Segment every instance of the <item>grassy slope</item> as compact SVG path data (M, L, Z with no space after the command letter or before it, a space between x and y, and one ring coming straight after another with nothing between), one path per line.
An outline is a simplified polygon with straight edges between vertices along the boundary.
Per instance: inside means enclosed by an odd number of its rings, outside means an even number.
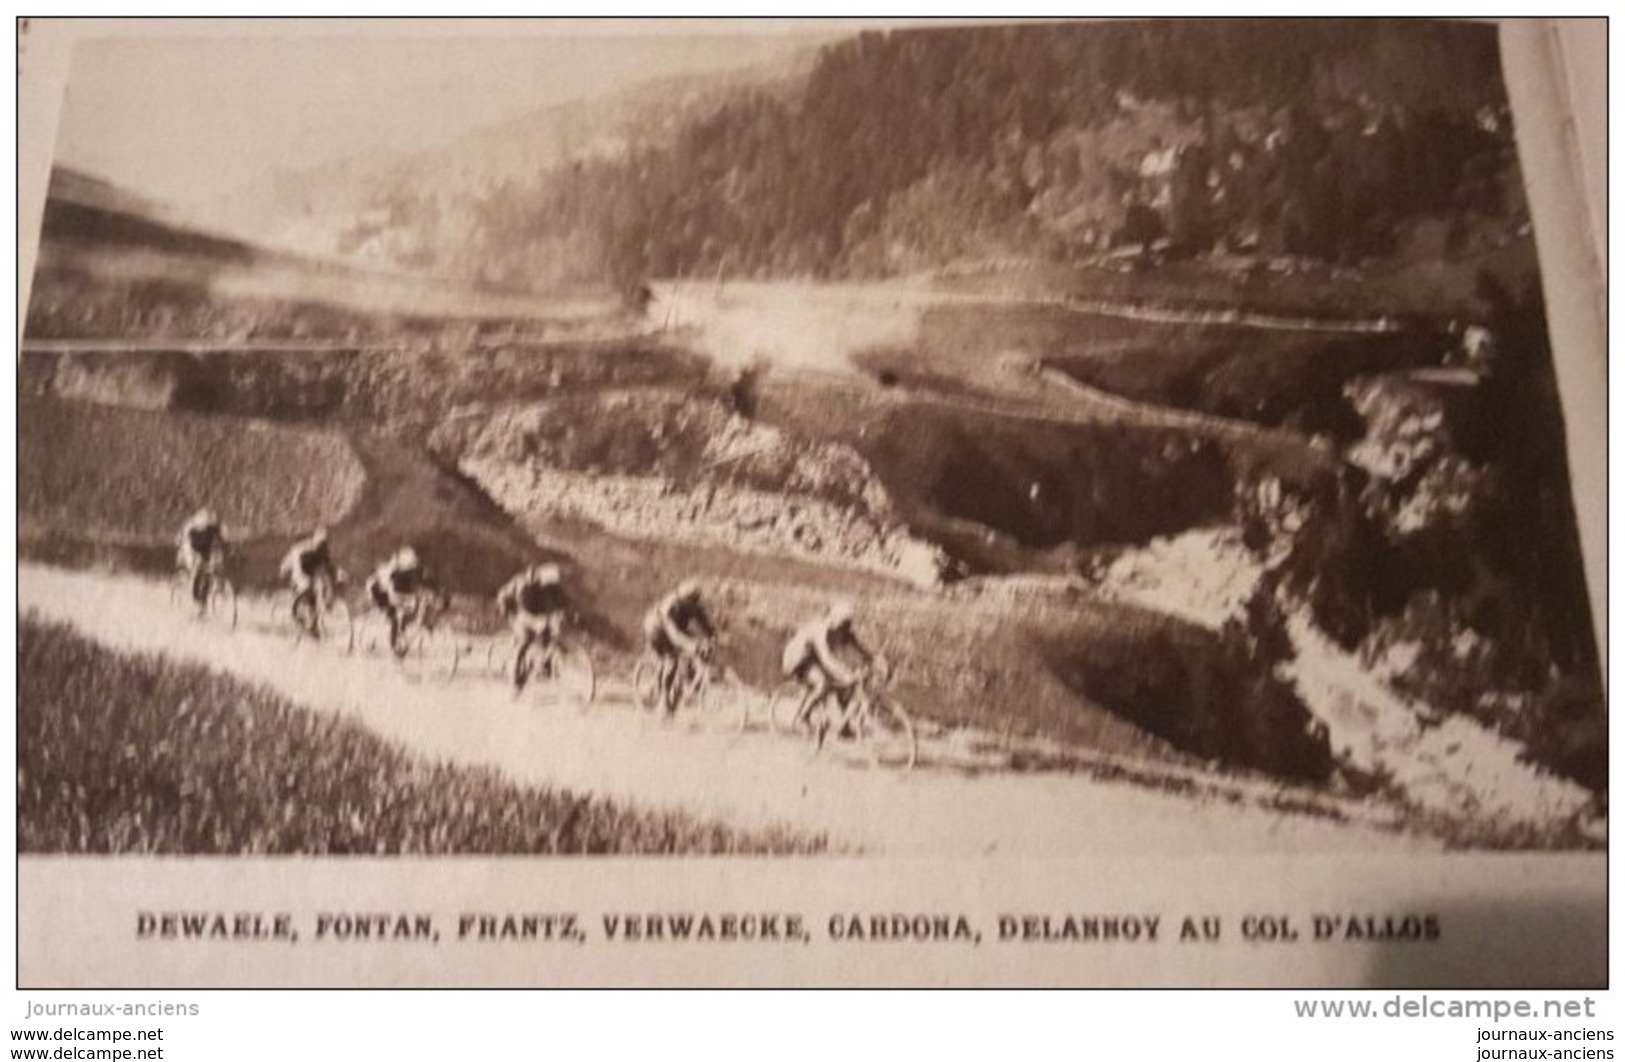
M300 532L317 522L338 520L352 504L361 487L362 469L341 434L330 431L307 431L266 423L137 410L28 397L19 402L18 465L28 473L19 480L19 506L27 522L40 528L156 545L170 544L181 524L201 504L216 506L229 530L255 537ZM309 475L312 467L324 470L320 478Z
M301 709L271 694L196 667L172 664L156 656L125 657L93 645L65 629L23 621L19 631L18 848L27 853L271 854L663 854L802 853L823 850L823 839L778 832L746 833L677 813L653 813L561 790L515 786L495 772L427 762L375 737L355 724Z
M94 434L54 436L47 430L53 419L24 417L21 422L20 549L29 558L73 566L109 564L159 574L173 567L173 538L181 523L205 493L175 491L161 484L164 470L190 470L209 455L245 466L233 476L210 480L206 497L242 535L234 539L226 572L242 587L271 588L280 585L279 563L290 545L319 519L328 519L334 559L359 581L400 545L413 544L438 581L457 595L459 609L477 625L497 625L490 597L516 570L533 561L556 560L576 576L569 555L539 546L474 487L442 469L409 442L357 429L341 433L277 429L296 439L333 437L362 480L349 510L322 511L291 503L329 481L331 466L310 458L297 461L278 448L261 448L262 438L242 435L242 420L229 417L194 417L79 408L80 416L99 418ZM119 476L65 481L54 472L62 463L90 463L104 446L128 466ZM154 511L140 520L109 525L146 528L142 534L109 536L97 532L103 522L86 515L116 510L124 502ZM212 450L164 446L165 441L187 441L187 432L153 432L152 427L196 422L218 437ZM283 505L279 519L257 535L233 516L262 505ZM600 618L589 596L580 602L589 630L614 642L625 640ZM51 458L35 460L28 455L50 450ZM93 437L97 450L81 445Z
M251 336L284 338L345 337L488 327L567 332L621 318L619 300L606 289L542 300L528 294L481 289L464 282L373 270L347 262L316 259L272 250L151 217L127 203L84 203L53 197L47 201L26 330L29 339L102 337Z

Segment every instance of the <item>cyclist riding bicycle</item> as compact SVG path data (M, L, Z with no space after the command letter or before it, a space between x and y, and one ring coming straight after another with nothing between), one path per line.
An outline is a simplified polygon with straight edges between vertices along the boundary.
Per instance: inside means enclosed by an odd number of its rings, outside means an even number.
M873 666L879 658L858 637L854 628L855 608L849 601L836 601L824 614L805 623L791 635L782 654L783 673L807 687L795 717L796 724L806 720L820 702L833 695L842 711L840 723L843 731L856 687L863 673L842 660L842 655L860 658L863 669Z
M428 583L422 565L413 547L404 546L375 569L366 584L365 589L371 600L387 617L390 627L390 646L398 649L401 637L407 625L418 617L422 603L421 596Z
M553 646L562 633L564 617L569 608L568 596L562 585L561 571L558 565L550 563L530 566L513 577L496 595L497 604L519 642L518 659L522 660L527 649L534 641L545 649ZM514 670L515 689L522 689L527 675L517 665Z
M281 563L279 571L294 592L293 611L297 619L301 602L308 598L318 612L326 608L327 600L340 580L339 572L331 556L326 528L318 525L309 536L295 543Z
M679 689L676 680L684 663L696 664L705 659L717 631L702 601L699 584L694 579L684 579L675 590L658 601L645 615L644 626L648 647L660 660L660 689L668 717L676 712Z
M186 522L178 536L176 566L189 578L193 600L201 610L206 602L210 578L218 573L228 551L228 547L222 525L216 513L211 508L203 507Z

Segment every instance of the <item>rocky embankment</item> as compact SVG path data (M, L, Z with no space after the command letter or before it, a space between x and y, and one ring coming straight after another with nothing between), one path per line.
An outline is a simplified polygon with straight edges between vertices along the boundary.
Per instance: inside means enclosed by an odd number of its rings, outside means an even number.
M477 419L455 413L433 443L507 511L522 519L544 517L581 519L624 537L703 544L857 568L893 576L918 585L935 585L946 561L939 548L912 536L896 515L887 494L861 457L848 447L797 440L705 400L650 392L622 392L508 408Z
M1260 480L1236 496L1240 528L1186 533L1119 557L1102 575L1106 592L1211 628L1243 632L1318 719L1350 777L1365 776L1419 810L1465 826L1468 841L1600 843L1606 834L1603 706L1584 702L1589 684L1554 628L1549 604L1538 600L1539 581L1557 569L1528 565L1520 541L1517 465L1484 427L1499 385L1491 362L1481 356L1465 367L1388 372L1349 381L1343 397L1366 424L1365 436L1346 448L1340 493L1308 494L1273 479Z
M1594 842L1606 837L1606 820L1590 813L1592 793L1529 762L1523 745L1468 717L1444 714L1397 691L1384 661L1370 662L1337 646L1299 609L1291 610L1286 625L1294 653L1279 669L1327 732L1333 752L1343 764L1371 777L1420 812L1466 824L1471 831L1515 839L1531 835L1557 835L1575 827ZM1247 550L1234 530L1204 530L1160 540L1119 557L1103 574L1100 588L1110 596L1145 605L1215 630L1240 615L1264 571L1264 562Z

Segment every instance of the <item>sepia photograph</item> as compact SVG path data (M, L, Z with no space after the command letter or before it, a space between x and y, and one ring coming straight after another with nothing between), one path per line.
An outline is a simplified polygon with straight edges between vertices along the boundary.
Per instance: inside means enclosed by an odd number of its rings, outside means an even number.
M1608 732L1602 669L1523 143L1497 24L1441 19L1163 19L1140 21L518 23L511 33L427 23L327 32L154 23L137 33L72 34L53 135L31 149L46 180L26 282L17 377L17 833L20 927L70 922L63 893L108 906L110 967L21 927L24 983L237 983L232 962L166 966L175 948L267 937L305 944L556 938L605 947L629 935L774 934L826 948L884 940L989 949L1038 940L1165 948L1184 935L1347 944L1356 959L1310 981L1605 984ZM435 911L276 891L285 874L463 873L494 858L492 874L569 875L578 896L631 886L755 910L745 874L791 884L866 874L876 907L809 899L779 915L542 913L475 905L476 883ZM1531 965L1419 900L1470 856L1526 889L1579 881L1530 917L1554 953ZM992 905L913 909L885 868L908 864L1062 881L1111 860L1110 910ZM1267 967L1093 970L1136 983L1290 983L1282 957ZM1243 865L1217 892L1256 897L1203 920L1168 897L1199 890L1203 859ZM289 983L424 984L416 975L343 960L289 975ZM1441 941L1459 959L1410 971L1373 953ZM1027 981L1018 957L968 963L960 984ZM1322 890L1275 920L1271 877ZM838 970L785 968L737 983L829 983ZM124 873L163 878L142 900L118 901ZM1357 894L1369 860L1407 887ZM937 977L873 967L859 981L920 984ZM710 980L673 970L623 976L672 985ZM1496 923L1495 897L1477 897L1471 917ZM477 963L444 976L481 984Z

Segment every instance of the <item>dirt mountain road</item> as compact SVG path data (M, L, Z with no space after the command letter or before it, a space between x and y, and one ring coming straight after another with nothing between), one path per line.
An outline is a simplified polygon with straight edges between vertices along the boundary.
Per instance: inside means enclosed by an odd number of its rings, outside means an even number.
M1217 854L1394 850L1438 845L1424 838L1366 824L1384 818L1377 812L1346 822L1266 806L1243 791L1203 796L1070 772L972 772L948 766L928 748L917 770L904 776L809 750L806 743L770 733L654 720L626 705L624 676L609 676L604 703L588 712L517 702L484 668L484 650L449 683L406 673L390 659L347 656L328 646L300 645L273 627L267 600L244 598L237 629L195 618L172 601L166 585L137 577L24 564L19 571L19 613L69 624L97 642L121 651L160 652L178 660L200 663L271 689L311 709L343 715L423 756L497 768L521 783L555 785L651 807L679 808L746 827L782 824L825 833L837 848L911 855Z

